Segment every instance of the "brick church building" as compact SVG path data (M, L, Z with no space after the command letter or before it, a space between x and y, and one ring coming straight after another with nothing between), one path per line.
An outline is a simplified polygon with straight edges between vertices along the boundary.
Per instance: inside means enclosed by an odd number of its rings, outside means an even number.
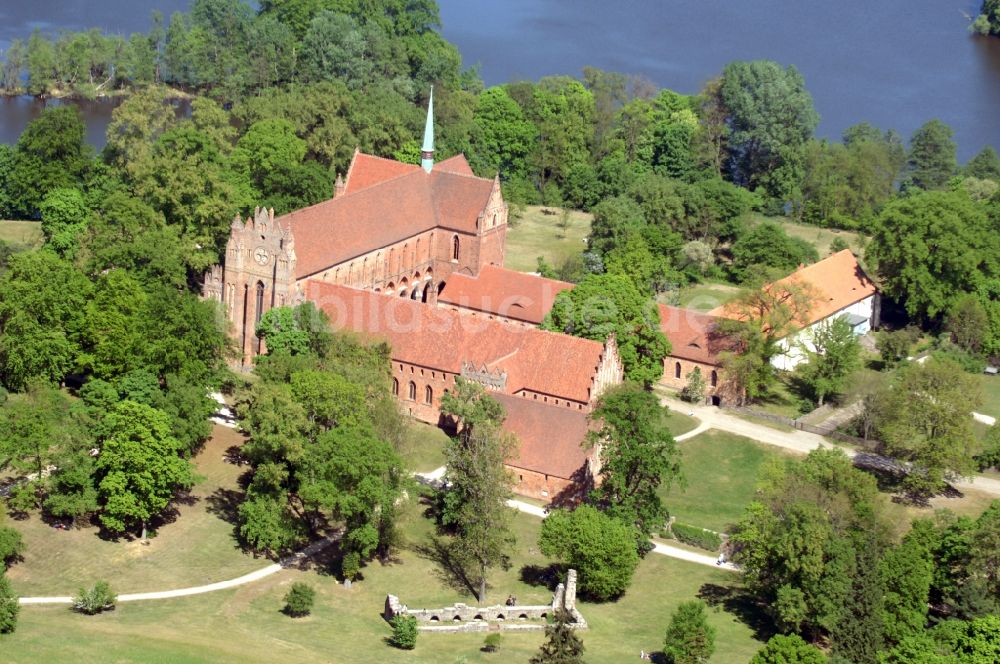
M520 441L517 457L509 462L518 493L548 500L573 497L586 488L598 471L598 450L581 446L590 425L587 417L601 393L624 379L615 338L601 343L537 329L557 293L572 285L503 269L508 213L498 179L476 177L462 154L435 164L433 157L433 97L429 106L420 167L356 152L345 175L337 178L332 199L275 218L273 210L256 209L251 217L233 219L223 265L215 267L206 275L204 296L219 301L247 366L264 349L254 330L268 309L309 300L326 312L334 329L349 330L391 343L393 392L409 415L431 424L442 424L440 401L459 376L483 384L506 408L505 425Z

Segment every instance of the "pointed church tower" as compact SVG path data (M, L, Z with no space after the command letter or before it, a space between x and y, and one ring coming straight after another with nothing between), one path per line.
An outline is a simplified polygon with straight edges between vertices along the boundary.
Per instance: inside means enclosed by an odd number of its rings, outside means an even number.
M421 153L421 165L425 172L430 173L433 167L434 161L433 157L434 149L433 107L433 86L431 86L426 122Z

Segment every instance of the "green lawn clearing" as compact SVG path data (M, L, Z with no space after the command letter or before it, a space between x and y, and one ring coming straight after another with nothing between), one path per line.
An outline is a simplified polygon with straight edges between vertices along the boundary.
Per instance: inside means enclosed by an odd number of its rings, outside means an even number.
M995 417L1000 419L1000 376L991 376L983 374L978 376L980 384L982 396L982 404L977 409L978 412Z
M726 532L742 515L744 508L753 498L762 467L773 460L786 457L786 453L779 448L760 444L740 436L711 429L679 444L686 487L675 487L661 494L671 514L680 522L722 532Z
M667 419L667 426L672 436L678 436L688 432L696 428L701 423L698 419L673 409L670 409L669 415Z
M711 310L724 304L733 298L739 290L737 286L720 283L701 283L685 286L675 293L663 293L657 299L662 303L703 312Z
M796 223L783 217L767 217L763 215L754 215L755 222L770 221L776 223L782 227L789 236L802 239L814 245L821 260L831 254L830 246L834 239L839 237L847 242L849 248L856 253L861 253L862 243L868 238L856 232L837 229L826 228L805 224Z
M15 634L0 637L5 663L117 661L122 662L333 662L355 664L385 661L423 663L524 662L535 653L544 636L540 633L504 633L499 655L481 652L484 634L419 634L415 651L395 651L385 642L391 630L381 617L386 593L394 593L410 607L437 607L459 602L475 603L468 590L452 587L427 549L434 528L423 515L424 506L411 501L401 509L403 545L390 565L372 564L363 570L365 578L348 590L322 569L290 569L239 588L180 599L120 604L115 611L92 617L75 614L65 607L24 607ZM725 595L739 579L732 573L649 554L641 563L629 591L619 601L600 604L580 603L591 628L582 634L590 664L609 664L637 658L640 650L660 650L664 631L674 607L702 592ZM501 602L511 592L523 603L550 601L550 589L521 581L522 570L529 566L543 568L550 563L537 550L538 519L519 513L514 522L518 545L509 570L492 573L489 602ZM717 629L715 663L747 661L760 646L748 624L721 604L709 611L709 621ZM280 612L283 596L294 581L306 581L318 591L313 615L293 620Z
M200 480L187 497L175 503L176 513L167 517L166 522L154 524L155 534L145 546L137 539L123 538L117 541L99 538L97 527L89 526L62 531L45 524L35 512L25 520L8 522L22 533L26 546L22 561L10 568L7 575L20 596L76 594L80 587L102 579L110 582L118 593L154 591L199 585L233 578L268 565L271 561L243 553L234 538L233 511L242 496L237 480L248 467L231 464L224 460L226 448L242 443L243 437L231 429L216 425L213 437L195 459Z
M0 220L0 241L26 248L31 248L36 246L41 243L42 237L41 226L40 222Z
M407 424L407 430L400 450L400 454L409 470L417 472L429 472L445 464L445 456L444 452L448 437L440 428L411 419Z
M584 240L589 236L592 217L589 213L570 211L566 229L561 228L562 218L562 209L538 206L527 206L521 217L510 224L507 231L504 267L514 270L528 272L537 271L537 257L542 256L552 267L558 267L570 256L585 251L587 246Z

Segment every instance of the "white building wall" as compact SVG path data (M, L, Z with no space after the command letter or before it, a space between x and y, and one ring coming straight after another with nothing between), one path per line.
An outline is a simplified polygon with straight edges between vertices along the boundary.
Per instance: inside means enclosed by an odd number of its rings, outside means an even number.
M774 367L780 370L790 371L807 359L803 346L814 352L815 348L812 341L814 330L819 326L824 325L840 316L853 314L863 316L866 320L855 327L855 334L859 336L865 334L870 330L874 309L874 294L838 311L823 319L779 341L779 346L782 352L774 357L771 362Z

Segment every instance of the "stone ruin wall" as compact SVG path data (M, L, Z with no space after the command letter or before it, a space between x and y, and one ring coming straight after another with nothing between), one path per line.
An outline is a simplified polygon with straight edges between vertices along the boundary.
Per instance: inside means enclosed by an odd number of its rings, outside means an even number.
M576 607L576 571L571 569L568 573L566 583L559 583L549 605L528 605L476 607L460 603L447 607L432 609L411 609L400 602L398 597L390 594L386 596L384 617L388 622L398 615L413 616L417 621L417 627L420 631L451 633L501 631L544 631L547 620L561 606L575 618L571 626L575 629L587 629L587 622Z

